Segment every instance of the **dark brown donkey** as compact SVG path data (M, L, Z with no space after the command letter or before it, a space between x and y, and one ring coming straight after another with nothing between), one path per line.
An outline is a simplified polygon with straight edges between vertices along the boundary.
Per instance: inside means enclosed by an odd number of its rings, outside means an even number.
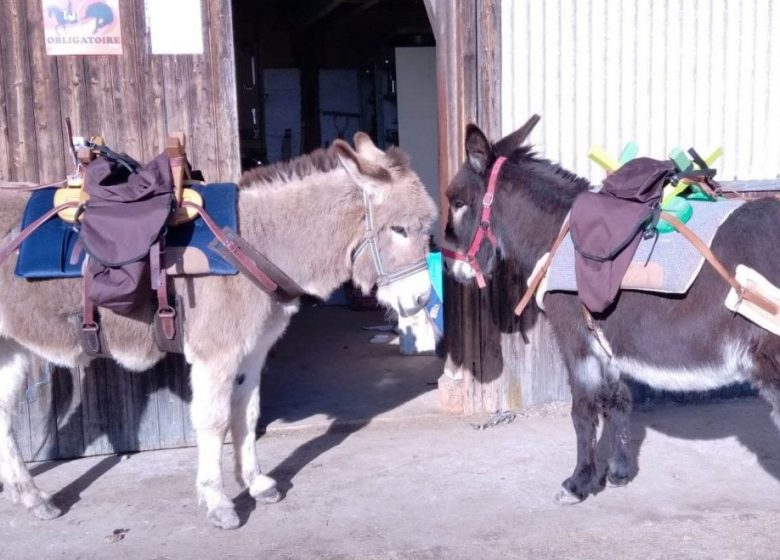
M606 477L612 484L623 485L631 478L629 424L631 396L624 380L626 376L663 390L703 390L717 388L743 379L753 384L772 405L774 422L780 427L780 338L729 311L723 304L730 287L707 262L686 295L667 295L622 291L613 305L594 317L613 353L609 357L587 329L577 294L550 292L543 301L567 368L573 398L572 417L577 435L577 462L572 476L565 480L555 499L562 503L579 502L602 486L605 474L597 470L595 458L596 432L600 414L611 437ZM448 241L461 252L466 252L479 224L483 197L494 162L501 156L508 158L498 174L491 224L496 240L495 246L485 240L476 255L477 266L488 276L501 258L520 276L523 287L538 260L548 251L576 197L590 187L588 182L520 146L525 136L523 129L492 145L478 127L470 124L466 132L467 159L447 189L450 211L446 232ZM776 285L780 285L780 199L766 198L745 203L726 220L713 241L712 250L732 274L739 263L753 268ZM452 273L464 283L476 277L468 262L457 261ZM524 313L534 315L539 311L534 302Z

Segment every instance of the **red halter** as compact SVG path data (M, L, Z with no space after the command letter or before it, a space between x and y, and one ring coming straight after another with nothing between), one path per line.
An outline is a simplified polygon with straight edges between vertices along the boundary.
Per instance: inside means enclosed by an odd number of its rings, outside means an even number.
M487 190L482 200L482 211L479 224L468 250L465 254L463 253L446 249L442 249L442 253L445 257L466 262L472 269L475 273L478 286L483 289L486 285L483 273L476 259L476 255L486 237L495 248L497 242L490 222L498 176L503 165L508 159L502 156L497 158L492 168L488 183Z

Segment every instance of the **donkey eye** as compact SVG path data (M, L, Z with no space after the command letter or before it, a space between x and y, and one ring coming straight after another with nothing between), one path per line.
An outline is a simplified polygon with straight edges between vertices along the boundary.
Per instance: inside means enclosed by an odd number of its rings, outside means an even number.
M393 232L394 232L405 237L407 237L407 231L404 227L395 225L390 228Z
M462 207L466 204L465 203L462 199L456 198L451 201L451 206L457 209Z

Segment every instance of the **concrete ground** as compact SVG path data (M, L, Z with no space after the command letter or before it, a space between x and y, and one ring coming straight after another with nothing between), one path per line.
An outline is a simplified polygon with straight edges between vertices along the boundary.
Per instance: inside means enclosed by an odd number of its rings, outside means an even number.
M140 453L127 458L103 457L32 465L36 480L68 510L61 519L39 522L5 500L0 500L0 558L5 559L191 559L376 559L609 558L676 559L780 558L780 440L763 401L748 399L692 406L659 406L641 409L633 415L632 438L639 453L639 476L625 488L610 488L576 506L557 506L551 498L574 464L574 434L565 404L526 410L511 423L476 431L468 420L438 415L432 386L441 364L433 357L400 358L392 347L369 345L362 324L373 324L382 317L370 313L355 320L346 311L307 312L269 362L264 413L271 423L259 443L261 463L287 493L283 501L272 506L257 506L227 477L244 525L235 532L212 530L194 497L195 449ZM317 341L305 337L323 317L330 330ZM226 446L225 473L232 472L232 452ZM290 388L308 387L296 397Z

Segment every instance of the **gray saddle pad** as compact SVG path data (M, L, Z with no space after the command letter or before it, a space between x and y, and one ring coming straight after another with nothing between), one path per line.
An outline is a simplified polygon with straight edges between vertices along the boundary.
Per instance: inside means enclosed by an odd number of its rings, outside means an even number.
M698 274L705 259L683 236L676 232L657 235L657 241L653 238L641 241L621 284L621 289L678 294L686 293ZM709 247L720 225L744 202L722 199L716 202L690 200L694 212L687 224ZM570 236L567 236L554 256L548 274L546 286L541 287L547 292L556 291L577 292L574 263L575 251Z

